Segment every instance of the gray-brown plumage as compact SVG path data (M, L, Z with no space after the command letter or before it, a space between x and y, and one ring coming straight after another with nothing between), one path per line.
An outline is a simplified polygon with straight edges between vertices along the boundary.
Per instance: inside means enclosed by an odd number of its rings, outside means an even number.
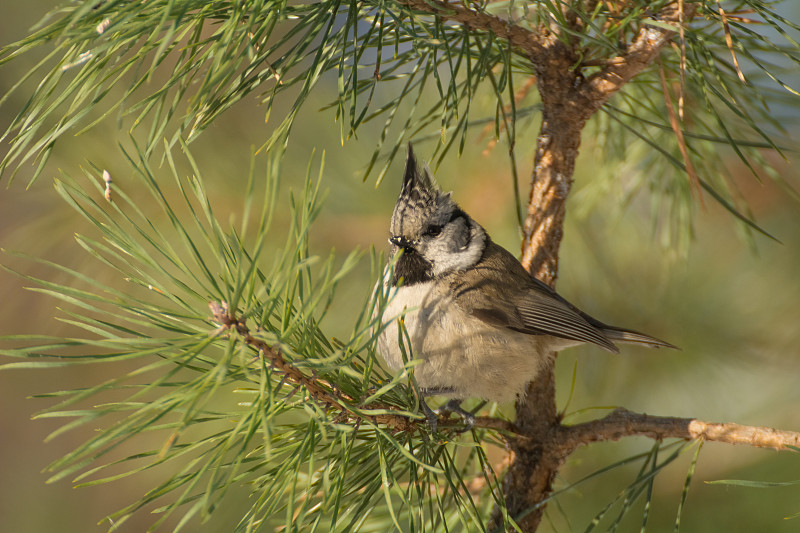
M530 275L513 255L487 237L484 251L478 263L472 269L450 273L446 278L455 297L455 304L467 310L473 316L493 325L532 335L549 335L576 341L592 343L614 353L619 353L619 349L611 341L633 342L658 347L675 347L668 343L637 332L608 326L576 308L547 285Z
M414 366L414 375L424 395L442 394L455 399L477 397L495 401L508 401L524 391L525 385L534 379L552 352L581 343L592 343L612 352L619 352L614 342L629 342L655 347L675 347L668 343L641 333L607 325L579 310L546 285L529 274L512 254L493 242L480 225L469 217L450 197L437 188L426 165L418 165L410 146L402 190L395 207L390 228L393 254L401 253L388 282L391 286L389 302L382 319L389 324L379 339L379 351L392 369L401 369L404 363L398 340L398 316L403 315L403 325L411 342L412 357L422 360Z

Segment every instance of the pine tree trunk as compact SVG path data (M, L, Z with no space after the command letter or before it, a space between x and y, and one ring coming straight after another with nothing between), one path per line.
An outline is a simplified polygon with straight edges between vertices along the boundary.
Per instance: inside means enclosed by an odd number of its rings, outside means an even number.
M624 56L586 78L576 66L580 63L576 54L577 43L563 40L545 27L538 28L538 46L531 49L531 60L536 69L537 81L543 108L522 245L522 264L535 276L551 286L555 285L558 272L558 254L562 238L567 198L570 192L583 128L591 116L614 94L632 78L653 63L660 51L676 34L672 31L645 26L630 43ZM516 426L529 438L513 440L510 444L512 458L504 479L504 492L508 511L525 533L535 531L540 523L555 476L571 451L570 447L551 445L560 441L558 434L562 428L555 404L555 381L553 370L556 354L552 353L551 363L527 389L525 397L518 399L516 407ZM684 7L676 3L665 6L660 13L662 20L679 21L691 20L696 10L696 5ZM492 521L495 527L503 523L496 513ZM575 14L567 8L567 18Z
M554 286L558 270L558 253L562 237L567 197L570 191L582 130L590 112L586 106L580 108L581 94L577 91L584 80L568 67L573 61L566 48L557 39L550 48L551 58L538 73L538 83L543 103L542 123L538 139L523 241L522 262L531 273L549 285ZM511 445L512 459L504 479L504 489L508 510L524 531L536 531L546 506L542 503L551 491L553 479L565 458L558 455L559 450L543 445L550 440L547 436L559 427L560 421L556 410L553 365L556 356L553 352L550 364L533 383L528 384L526 396L518 400L516 408L516 425L532 439L517 439Z

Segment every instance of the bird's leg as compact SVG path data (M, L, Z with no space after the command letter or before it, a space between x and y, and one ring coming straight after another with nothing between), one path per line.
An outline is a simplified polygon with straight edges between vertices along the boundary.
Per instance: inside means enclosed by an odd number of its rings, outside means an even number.
M419 405L426 417L433 434L437 431L438 423L438 417L437 413L430 408L425 401L423 395L419 395Z
M446 405L438 410L439 414L457 413L462 418L466 425L466 427L458 431L459 434L470 430L474 427L475 422L475 418L474 414L464 409L460 406L462 400L456 399L450 399Z
M438 417L441 415L446 416L452 413L459 415L465 423L466 427L457 431L457 433L462 433L470 430L474 427L475 421L475 417L474 413L464 410L460 405L463 400L459 399L451 399L442 407L435 411L430 408L425 401L425 397L437 395L448 394L455 392L453 389L420 389L418 398L420 407L425 414L432 431L436 433L438 426Z
M415 387L417 390L419 405L424 414L426 415L429 425L434 433L437 431L438 425L438 413L430 408L425 401L426 397L446 394L454 392L452 389L442 388L421 388L417 387L415 382Z

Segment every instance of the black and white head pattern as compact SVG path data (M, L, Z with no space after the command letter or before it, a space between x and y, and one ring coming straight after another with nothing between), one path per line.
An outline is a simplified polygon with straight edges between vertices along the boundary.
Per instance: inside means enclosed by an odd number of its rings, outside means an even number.
M451 193L444 193L439 190L427 165L418 163L409 143L407 160L401 192L394 209L390 229L393 255L402 249L402 256L397 260L392 284L410 285L431 280L438 276L473 267L482 255L486 238L483 229L462 210L451 198Z

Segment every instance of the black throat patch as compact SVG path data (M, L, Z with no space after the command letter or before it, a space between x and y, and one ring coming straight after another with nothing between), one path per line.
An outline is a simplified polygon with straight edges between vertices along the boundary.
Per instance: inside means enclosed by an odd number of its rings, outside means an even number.
M432 280L433 276L432 265L414 250L406 249L402 254L395 265L392 281L392 287L396 286L402 281L402 286L408 286Z

